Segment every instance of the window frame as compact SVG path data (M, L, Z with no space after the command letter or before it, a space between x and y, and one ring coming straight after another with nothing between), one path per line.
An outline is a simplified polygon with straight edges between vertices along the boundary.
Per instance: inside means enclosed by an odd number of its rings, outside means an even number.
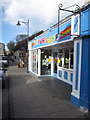
M61 65L60 67L58 62L58 67L65 69L72 70L74 69L74 61L73 64L73 68L70 67L71 63L71 56L73 53L73 62L74 60L74 48L71 48L67 49L62 49L63 52L58 54L62 54L62 67ZM69 52L69 67L67 68L64 67L65 63L65 50L68 50ZM58 53L60 51L59 49ZM72 52L70 51L73 50ZM59 60L59 57L58 58Z

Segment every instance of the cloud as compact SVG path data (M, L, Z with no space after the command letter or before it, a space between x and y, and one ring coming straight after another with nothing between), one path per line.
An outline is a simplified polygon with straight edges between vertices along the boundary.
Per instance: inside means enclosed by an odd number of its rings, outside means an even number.
M11 21L10 22L12 25L16 20L16 19L20 18L21 19L27 19L28 17L32 19L33 18L41 20L39 21L45 21L43 22L48 23L49 21L49 24L56 15L57 8L58 4L62 1L60 0L54 0L56 1L52 0L32 0L28 1L30 0L25 1L27 0L22 0L22 2L17 0L13 0L9 6L6 10L5 14L6 14L5 20L7 21Z
M11 0L13 1L9 0L3 0L2 5L5 9L4 16L4 21L7 22L12 25L15 25L18 19L21 20L27 21L25 20L29 19L30 21L30 23L31 31L35 31L39 29L45 29L50 26L51 23L54 24L57 22L57 16L58 6L61 2L64 6L69 6L73 4L77 3L81 5L83 4L83 0ZM61 15L64 16L66 15Z

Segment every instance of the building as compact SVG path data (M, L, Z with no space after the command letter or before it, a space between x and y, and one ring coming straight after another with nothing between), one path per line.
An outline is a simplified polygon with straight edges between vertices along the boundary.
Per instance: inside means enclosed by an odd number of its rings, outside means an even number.
M33 39L37 36L43 33L43 31L40 31L32 35L27 38L24 37L27 37L24 35L17 35L17 39L20 40L19 36L20 37L25 39L21 41L18 41L15 47L13 55L13 60L17 63L18 63L20 58L24 61L25 65L27 62L28 56L27 52L27 48L28 44L27 43L27 39L28 41L32 41L32 39Z
M4 56L5 54L5 45L2 43L0 43L0 56Z
M67 17L59 23L59 35L58 32L58 24L54 25L51 30L47 30L39 36L38 36L30 42L28 43L29 57L28 59L29 63L29 67L28 65L29 72L33 73L39 77L45 77L52 76L72 86L71 97L71 103L76 105L76 106L84 108L88 110L90 110L90 20L89 22L90 16L90 4L83 6L78 12L72 15Z
M14 52L13 56L13 60L17 62L18 64L20 57L26 64L26 52L22 50L18 50Z

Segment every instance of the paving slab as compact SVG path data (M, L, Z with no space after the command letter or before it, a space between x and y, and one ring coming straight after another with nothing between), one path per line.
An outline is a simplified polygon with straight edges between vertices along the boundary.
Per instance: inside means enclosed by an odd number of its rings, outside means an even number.
M32 74L26 72L26 68L17 68L17 66L13 65L8 68L8 69L10 76L9 84L10 88L9 88L10 106L10 118L73 118L83 118L84 116L84 114L80 112L79 108L77 108L73 105L70 102L71 86L56 79L51 77L43 78L39 78Z

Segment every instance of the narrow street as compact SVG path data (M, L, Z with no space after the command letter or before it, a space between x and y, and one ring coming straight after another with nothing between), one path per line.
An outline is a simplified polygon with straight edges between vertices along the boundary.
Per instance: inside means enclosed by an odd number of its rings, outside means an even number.
M71 86L60 81L54 78L38 78L32 74L26 72L26 68L18 68L17 65L10 65L8 69L10 77L9 75L9 109L8 107L9 113L9 117L12 118L85 118L82 116L84 116L82 112L80 112L79 108L76 107L70 103L70 100ZM3 117L5 117L4 115Z

